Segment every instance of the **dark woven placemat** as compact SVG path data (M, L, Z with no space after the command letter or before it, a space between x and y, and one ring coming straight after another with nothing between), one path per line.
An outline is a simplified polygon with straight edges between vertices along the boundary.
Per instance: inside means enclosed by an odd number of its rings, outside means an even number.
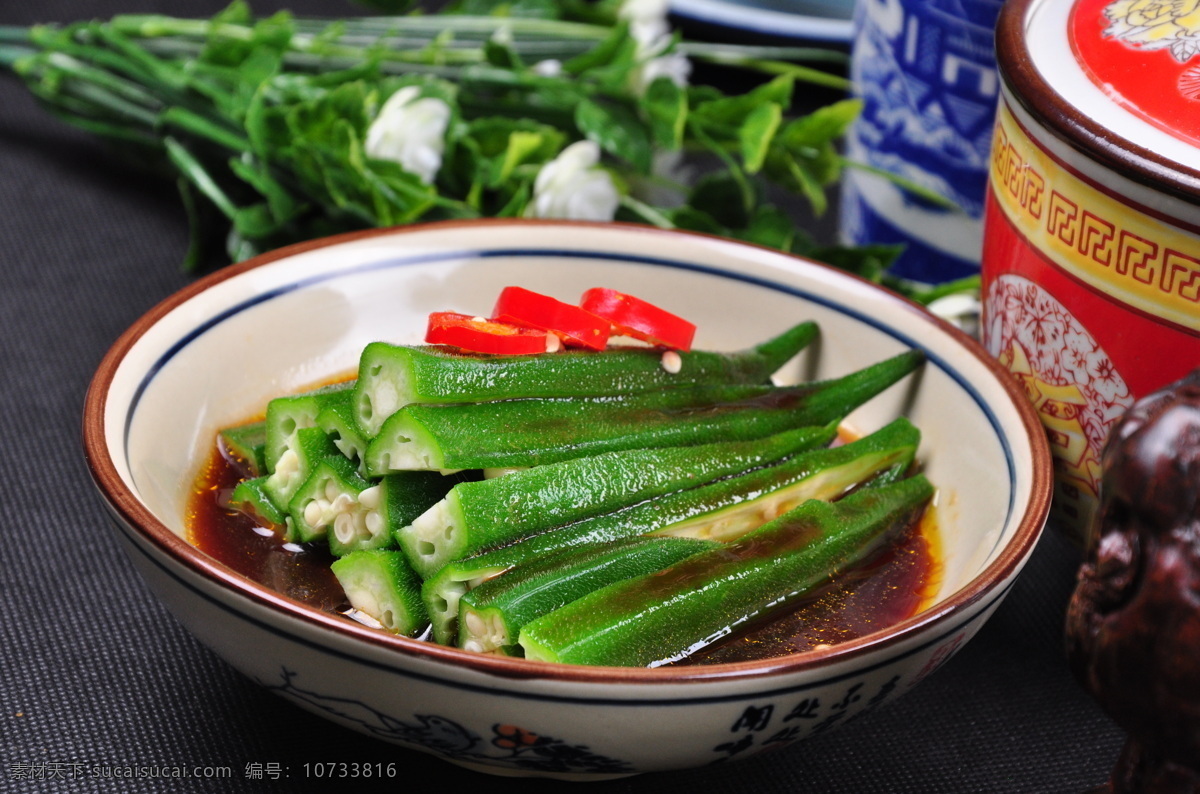
M9 483L0 542L0 585L5 607L0 623L0 763L0 791L325 791L329 782L303 779L304 761L398 762L403 774L387 786L400 791L415 786L414 770L427 767L450 790L511 785L352 733L302 711L244 679L181 629L146 589L115 542L81 459L79 431L82 397L95 366L116 336L153 304L190 281L178 268L188 241L184 217L172 186L138 175L90 137L65 127L39 108L16 80L0 78L0 391L5 427L0 436L0 481ZM588 792L692 791L819 792L926 794L933 792L1075 792L1102 781L1120 746L1122 736L1073 683L1062 659L1061 620L1077 560L1071 546L1048 535L1010 595L978 637L927 683L889 707L811 741L742 763L589 785ZM208 16L220 6L213 2L49 0L0 6L0 24L58 21L130 11ZM106 777L136 766L226 768L229 777L168 782ZM328 15L362 12L350 3L306 0L289 4L298 11ZM558 790L563 784L523 781L522 791ZM254 3L264 13L285 4Z

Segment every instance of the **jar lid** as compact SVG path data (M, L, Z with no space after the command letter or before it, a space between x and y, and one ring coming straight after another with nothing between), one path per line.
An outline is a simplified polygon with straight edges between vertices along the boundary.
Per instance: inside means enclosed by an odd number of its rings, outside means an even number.
M1200 203L1200 0L1014 0L1006 5L997 26L997 57L1000 70L1014 97L1035 117L1075 148L1128 177L1192 203Z

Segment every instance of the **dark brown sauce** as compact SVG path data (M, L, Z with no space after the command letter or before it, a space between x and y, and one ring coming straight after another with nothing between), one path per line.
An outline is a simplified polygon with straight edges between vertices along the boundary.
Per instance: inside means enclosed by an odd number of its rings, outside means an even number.
M326 548L317 544L295 544L283 542L282 527L265 526L251 517L227 506L234 487L247 475L238 460L216 448L200 476L189 500L187 522L189 542L207 554L240 574L277 592L323 610L332 611L345 608L346 600L341 587L329 567L333 558Z
M940 553L934 516L929 513L867 562L841 574L837 580L763 618L755 620L674 665L712 664L778 657L860 637L913 616L933 601L941 575ZM263 526L247 515L226 507L232 490L246 474L239 461L215 448L190 498L187 521L189 541L205 553L244 576L275 591L325 611L342 612L348 607L343 591L329 568L333 558L322 545L284 543L280 527Z
M728 663L779 657L855 639L912 617L932 602L942 576L934 513L928 510L924 517L864 563L844 572L834 580L805 597L792 601L775 611L754 621L674 664L679 665Z

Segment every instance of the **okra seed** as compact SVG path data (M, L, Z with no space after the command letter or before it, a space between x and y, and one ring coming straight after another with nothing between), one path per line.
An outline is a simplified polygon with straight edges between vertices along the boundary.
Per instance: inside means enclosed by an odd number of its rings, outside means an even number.
M322 516L322 511L320 506L316 500L311 500L305 506L303 512L305 522L311 527L316 527Z
M485 632L487 627L485 623L477 613L473 611L468 611L465 615L466 626L469 633L476 636L482 636Z
M289 448L282 453L276 464L275 474L284 480L290 479L299 469L299 459L295 451Z
M376 511L372 510L365 515L365 523L366 529L370 532L372 536L377 536L384 528L384 522L382 516Z
M343 513L337 516L334 521L333 527L335 535L339 542L349 545L355 538L356 533L353 518L349 514Z
M332 499L330 509L335 513L341 514L346 513L354 507L355 503L354 497L345 493L339 493Z
M661 361L662 368L669 374L677 374L681 371L682 365L682 360L678 352L671 350L667 350L662 354Z
M380 503L380 490L379 486L371 486L360 493L358 497L359 503L365 508L369 510L373 510L379 507Z
M561 348L561 339L555 334L549 332L546 336L546 352L551 353L558 352Z

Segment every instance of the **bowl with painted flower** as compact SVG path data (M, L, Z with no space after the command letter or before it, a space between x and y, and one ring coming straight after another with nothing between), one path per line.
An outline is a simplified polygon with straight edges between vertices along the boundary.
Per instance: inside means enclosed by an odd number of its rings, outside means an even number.
M119 337L94 377L84 409L85 454L112 523L147 583L190 631L246 676L302 707L369 735L489 772L589 779L695 766L804 739L893 701L935 672L989 618L1030 555L1048 510L1051 475L1045 440L1029 403L978 343L914 304L849 274L771 250L709 236L617 224L540 221L472 221L363 232L294 246L218 271L162 302ZM450 314L474 336L424 340ZM569 322L585 315L600 324L573 336ZM511 350L513 328L529 350Z

